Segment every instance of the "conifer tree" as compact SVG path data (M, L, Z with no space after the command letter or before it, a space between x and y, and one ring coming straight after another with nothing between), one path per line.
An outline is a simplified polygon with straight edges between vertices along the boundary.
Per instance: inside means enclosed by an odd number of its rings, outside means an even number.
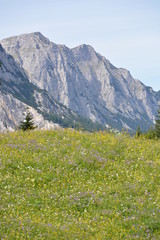
M136 136L139 137L142 135L142 132L139 125L136 132Z
M19 130L20 129L24 131L29 130L33 130L37 127L35 126L34 125L33 117L29 110L29 108L27 108L26 111L26 116L24 120L20 122Z
M160 138L160 105L158 110L157 114L158 113L155 120L155 132L157 137Z

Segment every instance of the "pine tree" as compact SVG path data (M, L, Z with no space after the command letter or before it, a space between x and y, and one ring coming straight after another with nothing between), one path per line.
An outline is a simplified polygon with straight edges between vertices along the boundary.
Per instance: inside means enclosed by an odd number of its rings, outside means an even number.
M20 129L24 131L29 130L34 130L36 127L34 125L33 117L29 110L29 108L27 108L26 111L26 116L24 120L20 122L19 130Z
M155 120L155 132L157 137L160 138L160 105L159 108L157 112L158 113Z
M139 126L138 127L136 132L136 136L139 137L142 135L142 132Z

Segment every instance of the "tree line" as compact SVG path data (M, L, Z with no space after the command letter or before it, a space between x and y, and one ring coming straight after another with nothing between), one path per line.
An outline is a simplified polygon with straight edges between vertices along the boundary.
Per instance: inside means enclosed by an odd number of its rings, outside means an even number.
M159 108L155 119L155 123L153 128L148 130L147 132L143 134L140 128L141 127L138 127L136 132L136 136L139 137L142 135L146 136L146 137L151 139L154 138L160 138L160 106ZM34 120L32 115L29 110L29 108L27 108L26 111L26 115L24 120L20 122L19 130L20 129L24 131L29 130L33 130L37 128L34 123Z
M142 135L143 135L148 138L151 139L160 138L160 105L159 108L157 112L157 116L156 114L155 120L154 127L150 128L147 132L143 134L140 128L141 127L138 127L136 132L136 136L139 137Z

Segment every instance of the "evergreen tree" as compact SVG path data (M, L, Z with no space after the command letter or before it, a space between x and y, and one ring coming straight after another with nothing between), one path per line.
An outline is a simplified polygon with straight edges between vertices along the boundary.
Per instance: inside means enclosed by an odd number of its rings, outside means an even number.
M30 130L34 130L36 127L34 125L33 117L29 110L29 108L27 108L26 111L26 116L24 120L20 122L20 126L19 129L24 130L22 131Z
M139 126L138 127L136 132L136 136L139 137L142 135L142 132Z
M160 105L158 110L157 114L158 113L155 120L155 132L157 137L160 138Z

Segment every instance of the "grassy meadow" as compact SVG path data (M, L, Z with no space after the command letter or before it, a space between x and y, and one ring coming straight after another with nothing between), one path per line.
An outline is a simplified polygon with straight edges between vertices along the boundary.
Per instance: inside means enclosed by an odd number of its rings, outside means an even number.
M131 137L124 133L119 135L103 132L91 133L76 131L67 129L56 131L35 131L7 133L0 136L0 239L38 239L92 240L111 239L160 239L160 140L150 140L139 138Z

